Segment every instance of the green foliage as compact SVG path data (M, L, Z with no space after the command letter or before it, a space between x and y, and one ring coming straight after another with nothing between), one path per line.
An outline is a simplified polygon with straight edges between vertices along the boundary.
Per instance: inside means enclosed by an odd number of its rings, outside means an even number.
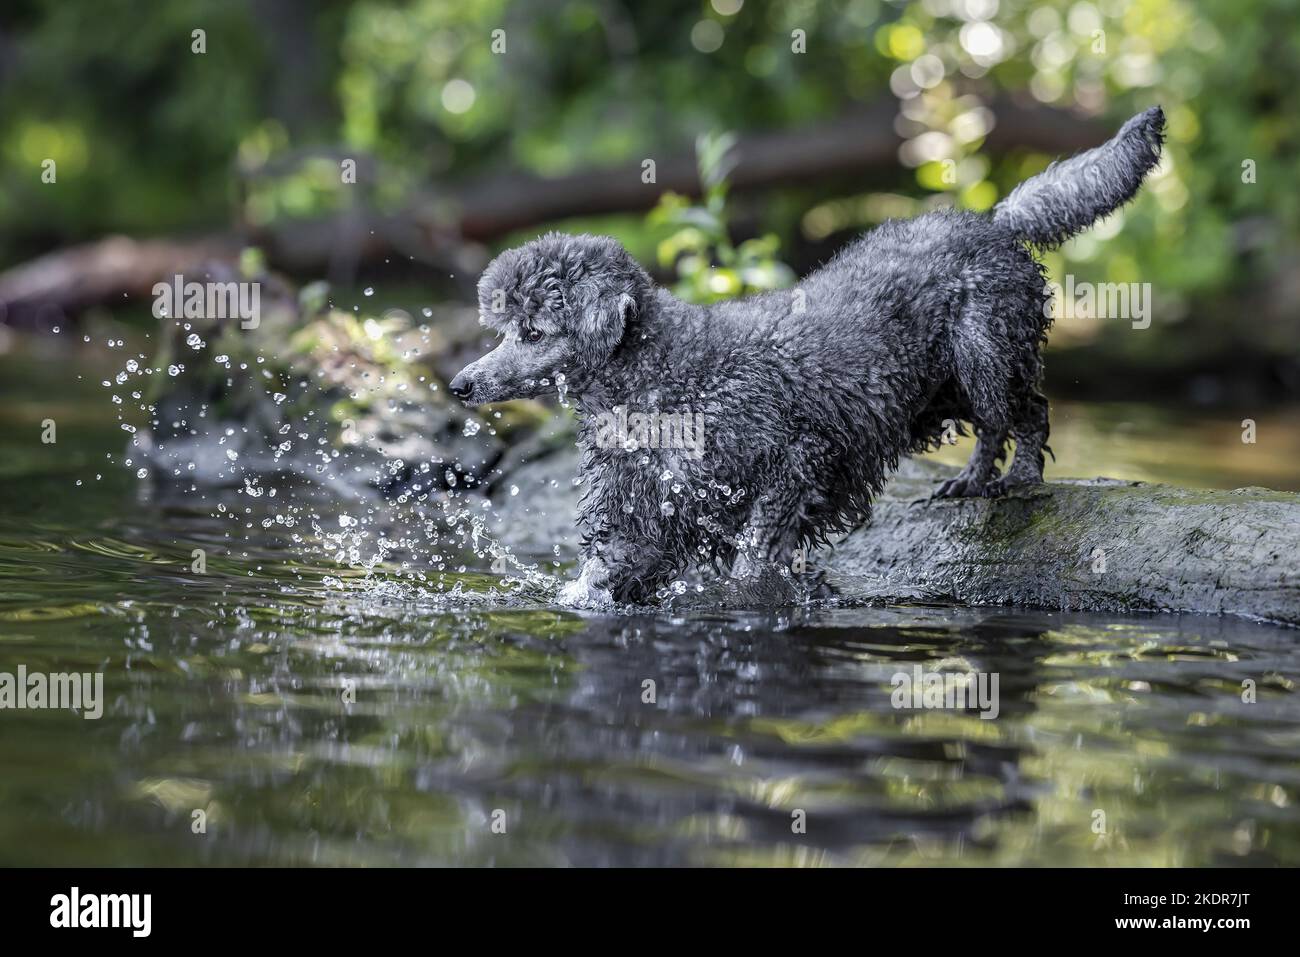
M671 227L673 232L659 243L657 251L660 266L674 269L678 278L673 291L688 302L704 303L793 285L795 273L777 258L779 238L771 233L734 246L729 237L726 214L728 176L735 164L733 149L736 139L733 133L700 135L695 148L703 196L699 204L671 191L663 194L657 206L646 217L650 227Z
M520 168L546 175L685 151L705 129L788 130L893 96L903 145L896 170L803 184L765 195L758 228L778 237L787 260L893 216L941 205L982 210L1055 157L1042 150L989 151L1000 99L1092 116L1112 127L1130 114L1157 102L1169 115L1168 157L1139 199L1111 223L1069 244L1048 261L1058 277L1065 270L1091 281L1149 281L1163 293L1162 315L1195 318L1195 306L1223 302L1282 275L1300 243L1300 21L1293 0L749 0L723 15L707 0L608 5L593 0L347 0L325 5L172 0L141 16L134 0L10 0L0 14L0 263L116 231L142 235L255 225L363 205L393 211L434 182ZM651 224L589 221L585 229L612 230L637 250L653 245L655 230L673 230L664 251L686 296L701 300L784 284L770 235L733 248L714 204L725 202L725 148L716 198L666 199ZM355 186L339 181L339 157L354 157L362 171ZM1285 324L1255 331L1282 343L1295 334ZM58 184L42 184L41 161L55 158ZM207 53L191 53L191 30L207 30ZM1154 332L1131 347L1159 349L1170 338ZM1243 162L1253 161L1256 183L1243 182Z

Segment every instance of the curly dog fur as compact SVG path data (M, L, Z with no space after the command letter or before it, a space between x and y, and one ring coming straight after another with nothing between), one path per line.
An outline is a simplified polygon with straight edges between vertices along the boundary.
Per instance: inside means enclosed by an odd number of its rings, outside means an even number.
M887 222L851 244L795 288L704 306L682 302L658 286L616 241L603 237L550 234L496 257L478 284L482 321L505 336L500 346L459 373L450 389L472 405L566 390L581 411L584 562L580 577L562 591L561 600L574 604L650 601L687 566L711 564L743 576L762 562L789 563L796 549L869 520L872 502L901 457L933 446L954 422L970 422L978 439L967 467L937 490L937 496L999 495L1014 486L1041 481L1049 427L1040 353L1050 323L1043 271L1029 248L1056 246L1131 199L1160 156L1164 118L1158 107L1132 118L1110 142L1053 166L1017 187L990 215L938 210L911 220ZM703 415L700 447L656 439L657 422ZM627 439L609 440L614 420L639 423ZM1003 475L997 469L1009 437L1017 442L1014 460Z

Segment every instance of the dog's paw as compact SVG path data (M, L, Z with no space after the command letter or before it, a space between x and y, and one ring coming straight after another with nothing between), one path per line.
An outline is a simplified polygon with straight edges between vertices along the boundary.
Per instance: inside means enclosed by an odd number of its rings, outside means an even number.
M995 498L1002 497L1014 490L1028 488L1042 483L1041 478L1022 478L1011 475L1007 475L990 482L985 485L983 490L980 494L987 498Z
M606 586L608 582L608 571L601 559L597 558L588 561L583 567L578 578L563 585L557 593L557 602L568 607L593 609L608 607L614 604L611 592Z
M987 490L994 482L981 482L963 472L952 478L944 481L930 496L931 500L938 499L989 496Z
M824 572L819 574L807 583L809 598L813 600L830 600L838 597L838 591L829 583Z
M753 558L746 551L740 551L734 561L730 573L731 578L739 580L757 578L761 573L765 564Z
M559 589L556 600L558 604L574 608L594 609L609 607L614 603L610 592L606 589L594 586L581 579L568 582Z

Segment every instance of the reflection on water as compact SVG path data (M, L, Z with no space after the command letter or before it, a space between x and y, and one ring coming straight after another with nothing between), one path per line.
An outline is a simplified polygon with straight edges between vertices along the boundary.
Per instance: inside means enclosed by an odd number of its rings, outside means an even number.
M937 608L793 610L783 614L581 616L533 604L464 608L348 578L340 590L323 584L339 570L291 565L281 550L248 548L197 577L187 571L191 544L214 541L205 523L145 511L82 528L9 517L0 527L0 672L104 671L107 703L103 719L88 722L68 712L0 712L0 864L323 863L910 863L1203 864L1299 862L1300 646L1293 631L1211 618L1130 618ZM1000 716L988 722L972 711L897 711L891 705L891 677L916 665L999 674ZM0 488L11 503L50 499L52 484L32 482ZM207 834L192 833L196 809L207 814ZM1255 682L1256 702L1242 702L1244 681ZM791 833L801 810L807 833Z
M44 402L22 394L7 407L0 497L0 672L103 671L107 703L98 722L60 711L0 711L0 864L919 864L1300 864L1300 644L1295 631L1207 617L1125 617L929 607L794 609L781 614L579 615L516 599L508 603L458 602L301 561L270 534L237 544L214 522L135 503L132 477L104 465L90 423L78 434L78 405L61 400L59 453L33 446ZM895 710L890 680L915 666L998 674L1000 715L990 722L971 710ZM206 576L189 572L191 547L213 552ZM465 587L481 589L490 578L467 574ZM206 814L206 833L195 833L197 810Z
M582 616L529 606L467 611L373 596L360 587L331 591L310 571L291 583L266 574L188 576L174 537L148 544L146 527L26 540L9 527L0 546L0 671L104 671L108 705L97 723L63 712L7 712L0 738L0 858L5 863L1017 863L1178 865L1299 862L1300 650L1291 631L1209 618L1108 619L1095 616L934 608L795 610L788 613L625 617ZM1000 716L988 722L972 711L898 711L891 706L891 677L917 664L1000 675ZM207 813L207 834L192 834L194 810ZM1242 703L1246 680L1257 685L1256 703ZM791 833L799 809L806 814L806 834Z

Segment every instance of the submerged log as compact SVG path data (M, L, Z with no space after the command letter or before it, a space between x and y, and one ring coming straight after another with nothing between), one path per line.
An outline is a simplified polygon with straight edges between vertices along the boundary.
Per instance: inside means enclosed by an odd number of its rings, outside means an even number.
M824 573L842 601L890 603L936 602L975 605L1014 605L1062 610L1126 613L1138 611L1229 614L1300 626L1300 495L1257 488L1216 491L1104 479L1055 481L995 499L929 500L930 493L954 470L932 461L907 460L876 503L873 521L809 557L809 566ZM499 497L500 533L521 552L560 541L572 548L576 463L574 455L560 453L515 471L508 480L527 494ZM713 582L671 600L679 608L756 608L788 604L805 596L794 579L768 571L756 580Z

